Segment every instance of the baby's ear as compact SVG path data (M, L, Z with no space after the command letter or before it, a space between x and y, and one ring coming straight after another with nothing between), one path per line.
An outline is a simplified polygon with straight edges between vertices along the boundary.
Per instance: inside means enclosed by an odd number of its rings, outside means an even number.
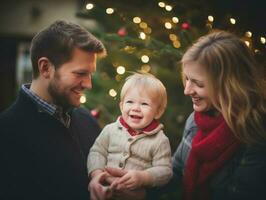
M119 104L120 109L121 113L123 109L123 104L122 100Z
M157 112L154 118L156 119L156 120L160 118L162 114L162 111L161 110L157 110Z

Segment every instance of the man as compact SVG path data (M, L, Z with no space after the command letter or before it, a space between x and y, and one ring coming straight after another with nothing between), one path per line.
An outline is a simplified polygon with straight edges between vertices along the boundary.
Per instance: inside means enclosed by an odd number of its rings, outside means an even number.
M90 116L88 112L80 108L80 98L85 89L92 89L91 77L96 69L96 60L98 55L106 54L105 48L102 43L86 30L75 24L62 21L57 21L36 35L32 40L30 52L33 69L33 78L32 83L23 85L14 104L0 115L0 153L1 157L0 178L0 199L44 199L48 200L89 199L88 186L88 177L86 169L86 158L89 150L100 130L95 120Z

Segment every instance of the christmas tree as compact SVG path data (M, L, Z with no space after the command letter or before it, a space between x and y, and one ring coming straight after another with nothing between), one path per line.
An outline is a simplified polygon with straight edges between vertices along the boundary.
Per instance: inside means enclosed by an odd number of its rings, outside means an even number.
M259 59L264 57L262 51L257 48L258 44L254 42L251 31L247 31L245 26L236 26L236 19L231 15L217 15L217 19L213 14L213 5L207 3L203 0L193 1L189 0L185 1L157 1L143 0L125 1L115 0L111 1L105 0L97 0L88 2L82 4L78 17L95 20L98 25L98 29L94 30L94 34L103 41L107 49L108 53L107 57L99 61L96 73L93 78L93 89L86 94L87 101L82 105L92 110L92 114L97 117L102 126L108 123L115 121L120 114L119 105L119 97L120 89L126 77L134 72L147 72L151 73L161 80L166 87L168 94L168 103L166 111L160 121L165 125L165 131L170 140L173 151L176 147L182 134L185 120L192 111L191 99L183 95L183 87L180 70L180 59L185 50L200 36L203 35L216 28L228 30L237 34L255 51ZM265 45L265 38L261 37L261 43Z

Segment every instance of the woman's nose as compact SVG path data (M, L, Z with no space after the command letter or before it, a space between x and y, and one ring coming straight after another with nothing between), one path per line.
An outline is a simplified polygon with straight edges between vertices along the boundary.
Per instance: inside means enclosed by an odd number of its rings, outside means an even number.
M193 87L193 86L189 80L187 81L186 82L184 88L184 94L186 95L190 95L194 92Z

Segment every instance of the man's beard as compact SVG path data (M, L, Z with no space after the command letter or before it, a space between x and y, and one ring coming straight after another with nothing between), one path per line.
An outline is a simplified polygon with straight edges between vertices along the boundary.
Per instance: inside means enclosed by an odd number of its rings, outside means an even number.
M56 80L55 80L49 84L48 88L48 92L50 95L54 104L63 108L63 110L66 110L71 107L70 103L69 102L68 95L62 91L63 90L59 88L61 87L58 87Z

